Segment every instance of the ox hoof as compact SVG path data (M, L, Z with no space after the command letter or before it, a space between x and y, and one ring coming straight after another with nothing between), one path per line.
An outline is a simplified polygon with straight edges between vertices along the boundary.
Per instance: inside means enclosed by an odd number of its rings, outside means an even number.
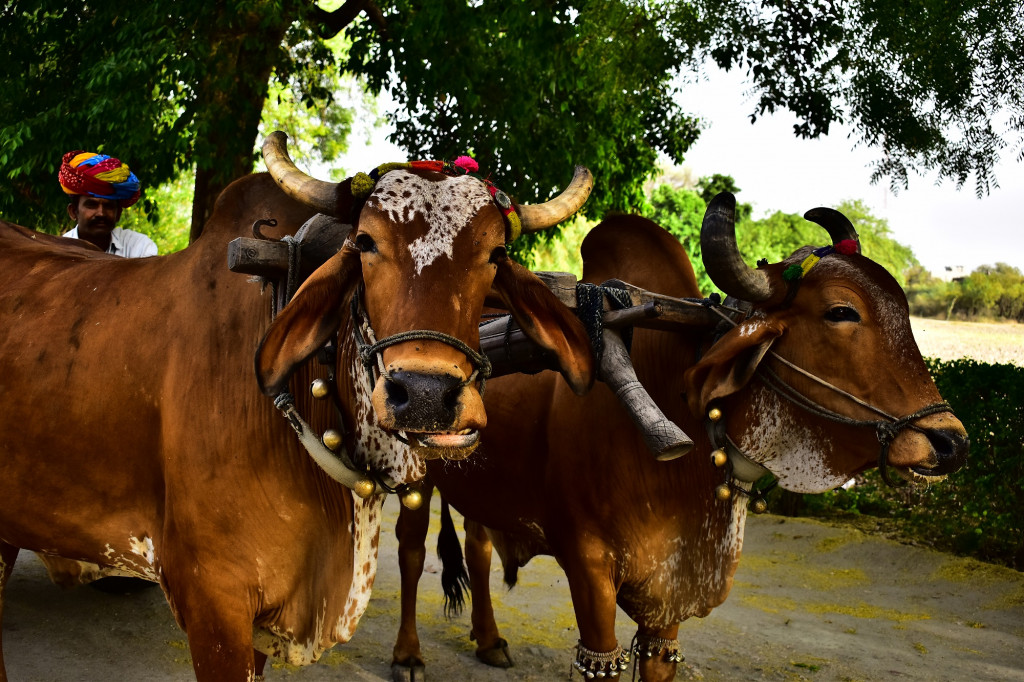
M411 658L403 662L394 662L391 667L392 682L425 682L426 678L425 673L425 667L423 662L415 658Z
M514 662L511 658L507 641L502 638L499 639L493 646L485 649L479 647L476 651L476 655L478 659L489 666L506 669L514 666Z

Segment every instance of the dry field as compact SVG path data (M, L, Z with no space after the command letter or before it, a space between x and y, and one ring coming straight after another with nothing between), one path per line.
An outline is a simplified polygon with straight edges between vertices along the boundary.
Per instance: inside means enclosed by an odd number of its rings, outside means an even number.
M955 322L912 317L911 322L915 337L924 356L947 361L963 358L971 358L982 362L1024 366L1024 325L1013 323L991 323Z

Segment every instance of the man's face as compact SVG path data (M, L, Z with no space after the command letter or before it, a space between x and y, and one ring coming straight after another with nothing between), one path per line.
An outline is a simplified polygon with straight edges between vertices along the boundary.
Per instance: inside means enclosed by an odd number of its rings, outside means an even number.
M121 214L121 207L117 201L89 196L78 196L77 201L68 204L68 214L78 223L80 235L104 233L109 234L115 226Z

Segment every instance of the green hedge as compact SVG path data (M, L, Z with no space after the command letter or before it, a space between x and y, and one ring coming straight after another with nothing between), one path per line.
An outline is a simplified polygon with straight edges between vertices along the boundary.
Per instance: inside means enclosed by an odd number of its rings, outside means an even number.
M931 546L1024 570L1024 368L1008 365L991 365L969 360L946 362L929 360L929 368L941 394L965 426L971 442L967 466L937 485L888 488L874 470L865 474L850 490L838 490L820 495L793 495L780 492L768 499L774 510L797 515L834 517L841 516L877 517L880 527L893 531L900 537Z

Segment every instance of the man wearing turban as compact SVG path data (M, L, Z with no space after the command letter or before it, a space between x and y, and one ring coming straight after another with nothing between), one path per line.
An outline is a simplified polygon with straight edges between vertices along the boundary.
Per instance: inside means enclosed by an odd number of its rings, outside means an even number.
M104 155L78 150L64 154L58 177L62 189L69 197L68 214L77 224L63 236L86 240L106 252L125 257L141 257L157 255L157 245L147 236L139 232L115 227L123 209L135 203L140 196L140 182L131 170L118 159Z

